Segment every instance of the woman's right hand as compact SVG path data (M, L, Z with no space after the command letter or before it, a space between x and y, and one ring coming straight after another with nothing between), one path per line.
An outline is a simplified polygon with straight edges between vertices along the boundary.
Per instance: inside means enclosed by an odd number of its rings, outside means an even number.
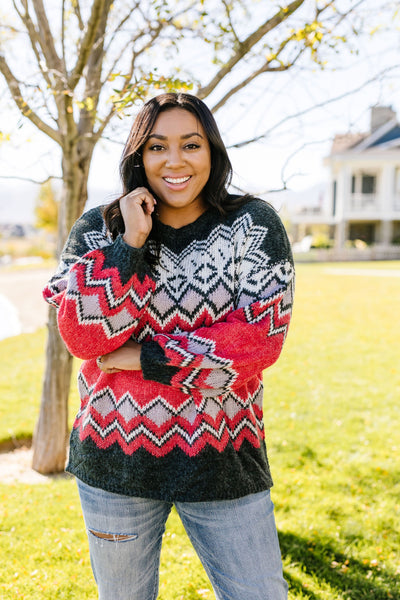
M115 373L126 370L141 370L141 364L140 360L141 352L141 344L138 343L131 339L124 344L124 345L110 353L98 357L97 361L97 367L105 373Z
M138 248L142 247L146 241L149 234L152 228L152 216L156 203L155 199L149 191L143 187L139 187L125 195L120 201L120 208L125 226L125 232L123 236L124 241L131 246Z

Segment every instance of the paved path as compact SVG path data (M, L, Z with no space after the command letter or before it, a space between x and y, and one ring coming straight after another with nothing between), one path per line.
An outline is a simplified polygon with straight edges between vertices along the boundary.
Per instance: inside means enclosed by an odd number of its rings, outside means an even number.
M11 271L0 269L0 340L8 335L1 335L2 331L9 331L14 327L14 334L19 333L32 332L46 324L47 320L48 304L42 299L42 289L55 269L34 268ZM0 482L7 483L20 482L30 484L37 484L50 481L53 477L42 475L31 469L32 450L27 448L20 448L10 452L0 453Z
M30 484L39 484L51 481L56 476L44 476L35 471L31 468L32 458L32 449L20 448L10 452L0 453L0 481L4 484L10 484L16 482Z
M367 268L341 267L328 267L323 270L327 273L337 275L365 276L370 277L400 277L400 269L377 269Z
M19 323L20 330L10 334L33 332L38 328L46 324L47 320L48 304L42 299L42 289L54 270L40 268L36 269L27 269L11 271L4 270L0 270L0 303L2 310L0 315L0 339L8 336L1 334L2 331L9 331L12 325L14 331L15 327L14 322L16 318Z

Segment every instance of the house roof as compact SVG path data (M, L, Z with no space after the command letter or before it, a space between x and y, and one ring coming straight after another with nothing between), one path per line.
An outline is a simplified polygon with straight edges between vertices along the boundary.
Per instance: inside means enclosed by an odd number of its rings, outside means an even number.
M332 146L331 150L331 154L335 154L343 152L352 148L358 144L369 135L365 133L347 133L345 134L339 134L335 135Z
M400 144L400 126L397 122L390 130L383 134L381 136L379 139L372 143L371 143L370 147L379 146L388 142L391 142L397 140Z
M400 145L400 125L395 117L389 119L368 133L349 133L336 135L333 141L330 155L345 153L359 153L371 148L383 150Z

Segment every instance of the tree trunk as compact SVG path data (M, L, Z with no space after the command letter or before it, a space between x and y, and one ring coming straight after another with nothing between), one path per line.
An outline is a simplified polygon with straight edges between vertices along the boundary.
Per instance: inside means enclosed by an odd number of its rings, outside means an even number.
M48 336L46 352L46 361L39 418L35 430L33 442L34 451L32 464L32 468L43 474L63 471L65 467L68 436L68 402L72 365L72 357L66 348L58 332L56 309L50 305L48 316Z
M65 467L68 439L68 401L73 358L66 348L58 332L56 308L49 306L48 335L46 353L46 361L39 418L35 430L33 441L33 453L32 468L42 474L62 472ZM59 256L71 227L83 210L87 199L87 183L91 154L91 148L83 157L78 148L74 147L74 152L69 161L63 155L63 178L64 182L59 214L57 255Z

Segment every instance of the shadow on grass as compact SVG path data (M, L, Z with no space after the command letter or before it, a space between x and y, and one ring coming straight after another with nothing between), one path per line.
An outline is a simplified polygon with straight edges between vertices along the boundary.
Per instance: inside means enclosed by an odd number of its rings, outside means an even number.
M30 448L32 445L32 435L20 434L22 435L7 437L3 439L0 439L0 454L6 453L21 448Z
M338 551L333 540L320 538L313 536L312 540L301 537L289 532L279 532L279 536L282 554L285 559L297 565L303 574L308 575L318 586L318 582L323 583L331 588L333 593L337 592L341 597L351 600L392 600L400 598L400 583L398 577L392 572L382 569L378 566L363 563ZM304 578L298 578L285 570L285 577L293 592L301 592L304 598L312 600L319 600L324 597L308 589L304 584Z

